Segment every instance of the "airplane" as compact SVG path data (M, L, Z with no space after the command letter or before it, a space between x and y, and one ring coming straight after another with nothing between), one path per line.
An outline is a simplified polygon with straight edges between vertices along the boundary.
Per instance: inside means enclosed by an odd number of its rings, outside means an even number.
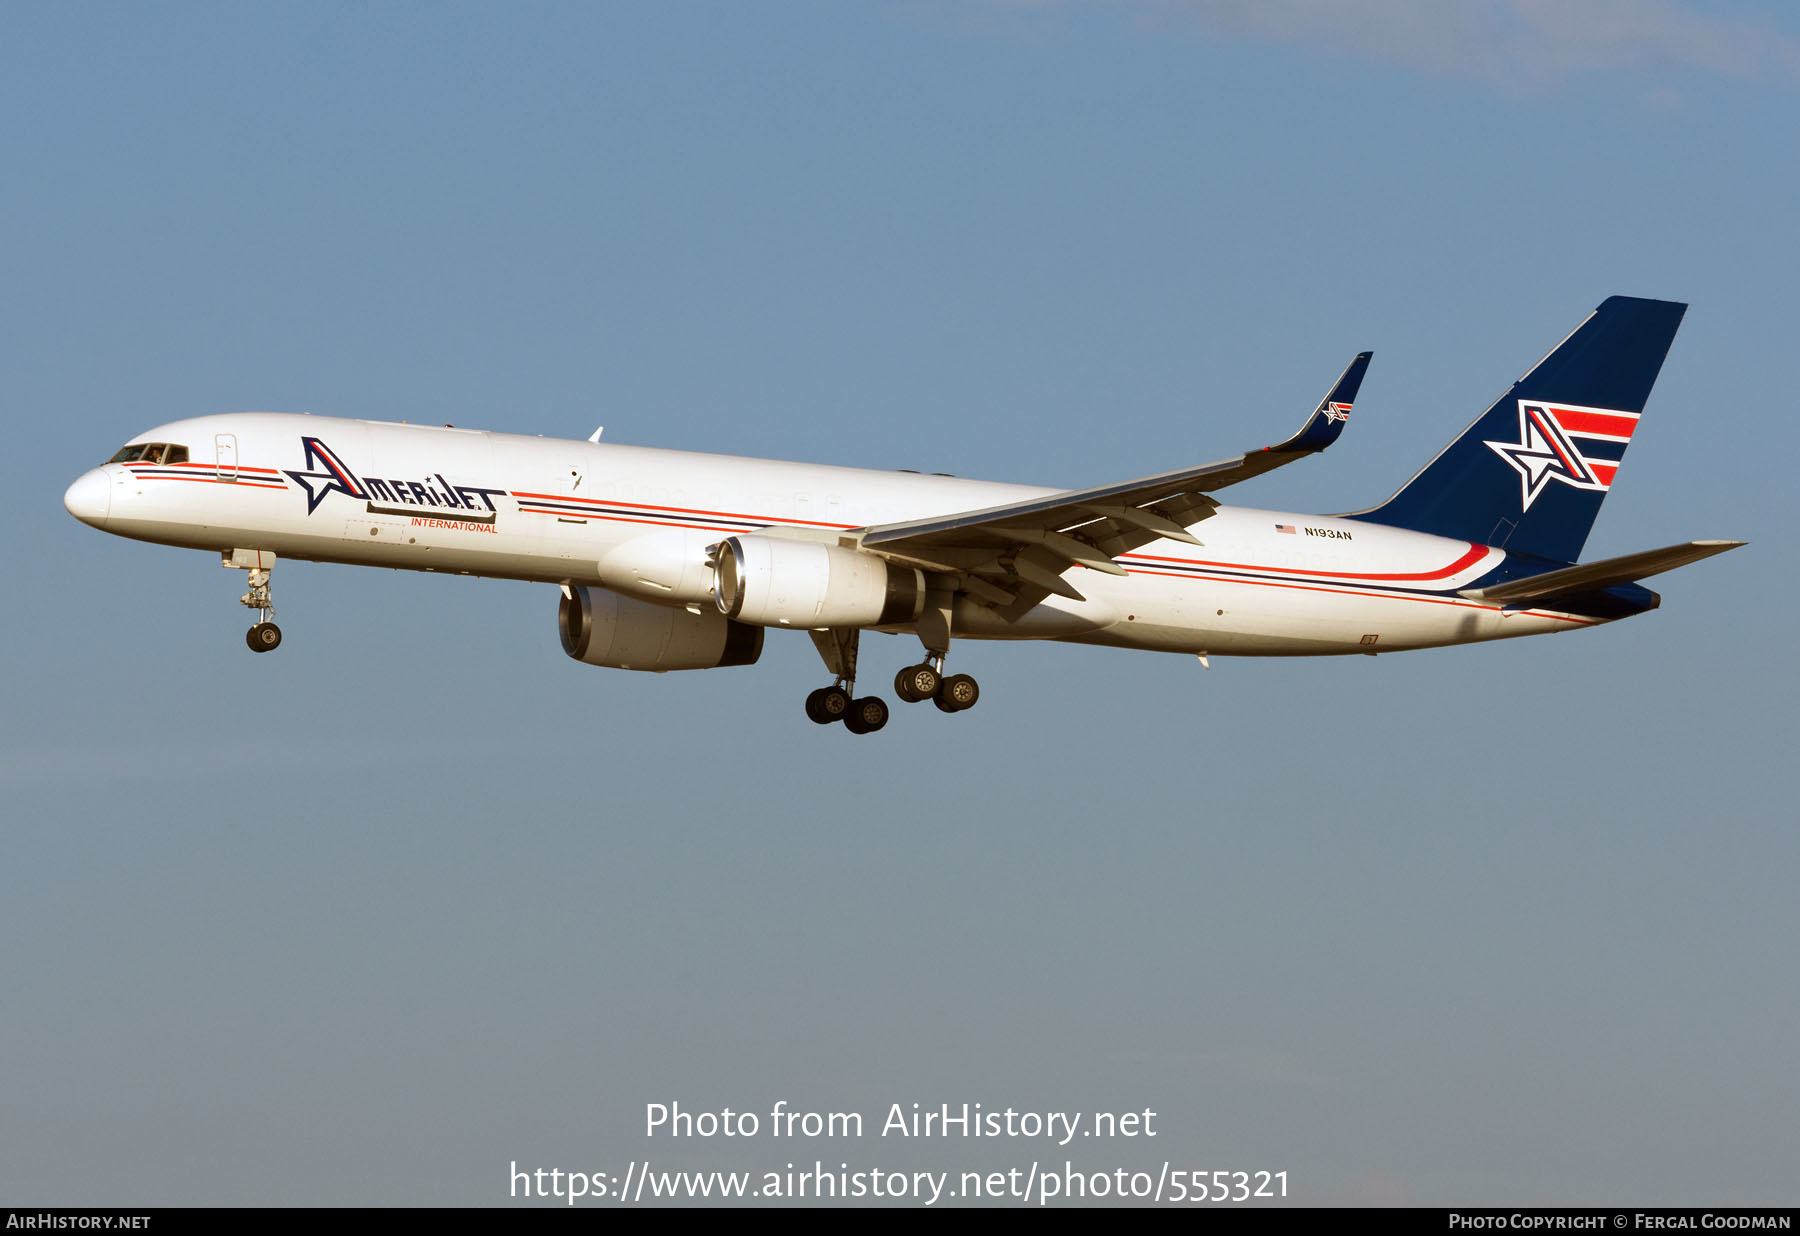
M282 557L557 584L561 645L587 665L656 672L755 664L769 629L806 630L833 680L805 697L807 717L864 735L888 723L888 703L856 692L861 632L914 633L925 655L895 675L895 695L951 714L972 708L981 694L974 677L945 668L952 640L1037 639L1213 657L1372 654L1589 628L1657 608L1661 597L1636 581L1741 546L1741 541L1698 541L1576 565L1687 307L1682 303L1612 296L1386 501L1364 510L1324 516L1223 506L1218 491L1331 447L1344 430L1372 354L1359 353L1291 438L1223 461L1077 491L621 445L528 437L460 428L263 412L202 416L152 428L69 486L64 505L81 522L127 538L220 553L223 566L248 572L243 604L259 614L245 640L259 654L279 646L270 573Z

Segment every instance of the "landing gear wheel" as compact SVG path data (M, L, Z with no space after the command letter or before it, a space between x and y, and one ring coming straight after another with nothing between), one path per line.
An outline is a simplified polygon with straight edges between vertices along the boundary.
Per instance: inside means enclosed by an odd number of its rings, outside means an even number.
M256 612L259 620L246 631L246 642L251 650L260 653L271 651L281 643L281 632L275 623L270 581L275 554L254 550L235 549L223 552L222 563L227 568L247 570L248 591L239 598L239 603Z
M865 734L877 731L884 727L889 717L889 709L885 702L878 697L871 696L853 702L844 718L845 728L855 734Z
M935 696L935 701L941 710L947 712L958 712L973 707L979 698L979 686L971 676L959 674L951 676L943 680Z
M905 667L897 673L894 686L897 695L906 702L919 702L935 697L941 682L941 677L933 667L927 664Z
M847 693L840 687L832 686L813 691L806 697L805 708L807 716L816 723L822 725L845 719L851 708L851 702Z

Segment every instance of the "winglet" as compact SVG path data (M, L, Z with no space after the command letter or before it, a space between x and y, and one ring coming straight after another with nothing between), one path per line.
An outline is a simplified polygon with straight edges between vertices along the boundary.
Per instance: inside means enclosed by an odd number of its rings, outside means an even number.
M1342 433L1371 359L1373 352L1362 352L1356 355L1331 389L1302 427L1300 431L1286 441L1267 449L1271 451L1306 453L1321 451L1333 444Z

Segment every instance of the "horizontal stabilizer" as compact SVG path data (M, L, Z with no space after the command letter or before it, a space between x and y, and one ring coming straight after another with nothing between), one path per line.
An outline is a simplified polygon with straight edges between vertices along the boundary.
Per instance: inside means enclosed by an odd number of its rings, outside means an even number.
M1599 591L1617 585L1632 582L1710 557L1745 544L1741 541L1706 540L1686 543L1564 568L1484 588L1462 591L1461 595L1472 600L1508 603Z

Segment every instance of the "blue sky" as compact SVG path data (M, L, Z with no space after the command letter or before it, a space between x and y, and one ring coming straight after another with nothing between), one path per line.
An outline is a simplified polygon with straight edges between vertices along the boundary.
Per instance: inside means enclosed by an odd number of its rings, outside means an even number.
M1651 3L1330 6L1318 3L8 6L0 10L0 301L10 485L2 746L0 1193L13 1204L506 1203L506 1166L781 1168L785 1146L646 1140L643 1105L884 1111L890 1103L1161 1113L1157 1142L1080 1149L1078 1167L1285 1169L1299 1202L1796 1204L1793 760L1792 342L1800 24L1785 6ZM1243 486L1232 501L1311 512L1382 499L1605 296L1618 292L1692 303L1588 555L1724 536L1752 546L1662 579L1662 610L1594 633L1372 659L1215 662L1045 645L959 645L951 662L984 686L971 714L904 708L875 740L811 727L799 700L824 678L806 641L774 635L756 668L658 677L591 669L561 654L552 588L292 563L276 571L284 648L255 659L242 646L241 580L207 556L105 538L60 509L67 481L157 422L244 407L426 421L654 445L1082 486L1223 457L1289 433L1355 350L1376 351L1351 430L1329 455ZM1037 1143L902 1143L876 1137L799 1152L862 1166L996 1170L1071 1157ZM913 658L913 640L870 639L875 681Z

